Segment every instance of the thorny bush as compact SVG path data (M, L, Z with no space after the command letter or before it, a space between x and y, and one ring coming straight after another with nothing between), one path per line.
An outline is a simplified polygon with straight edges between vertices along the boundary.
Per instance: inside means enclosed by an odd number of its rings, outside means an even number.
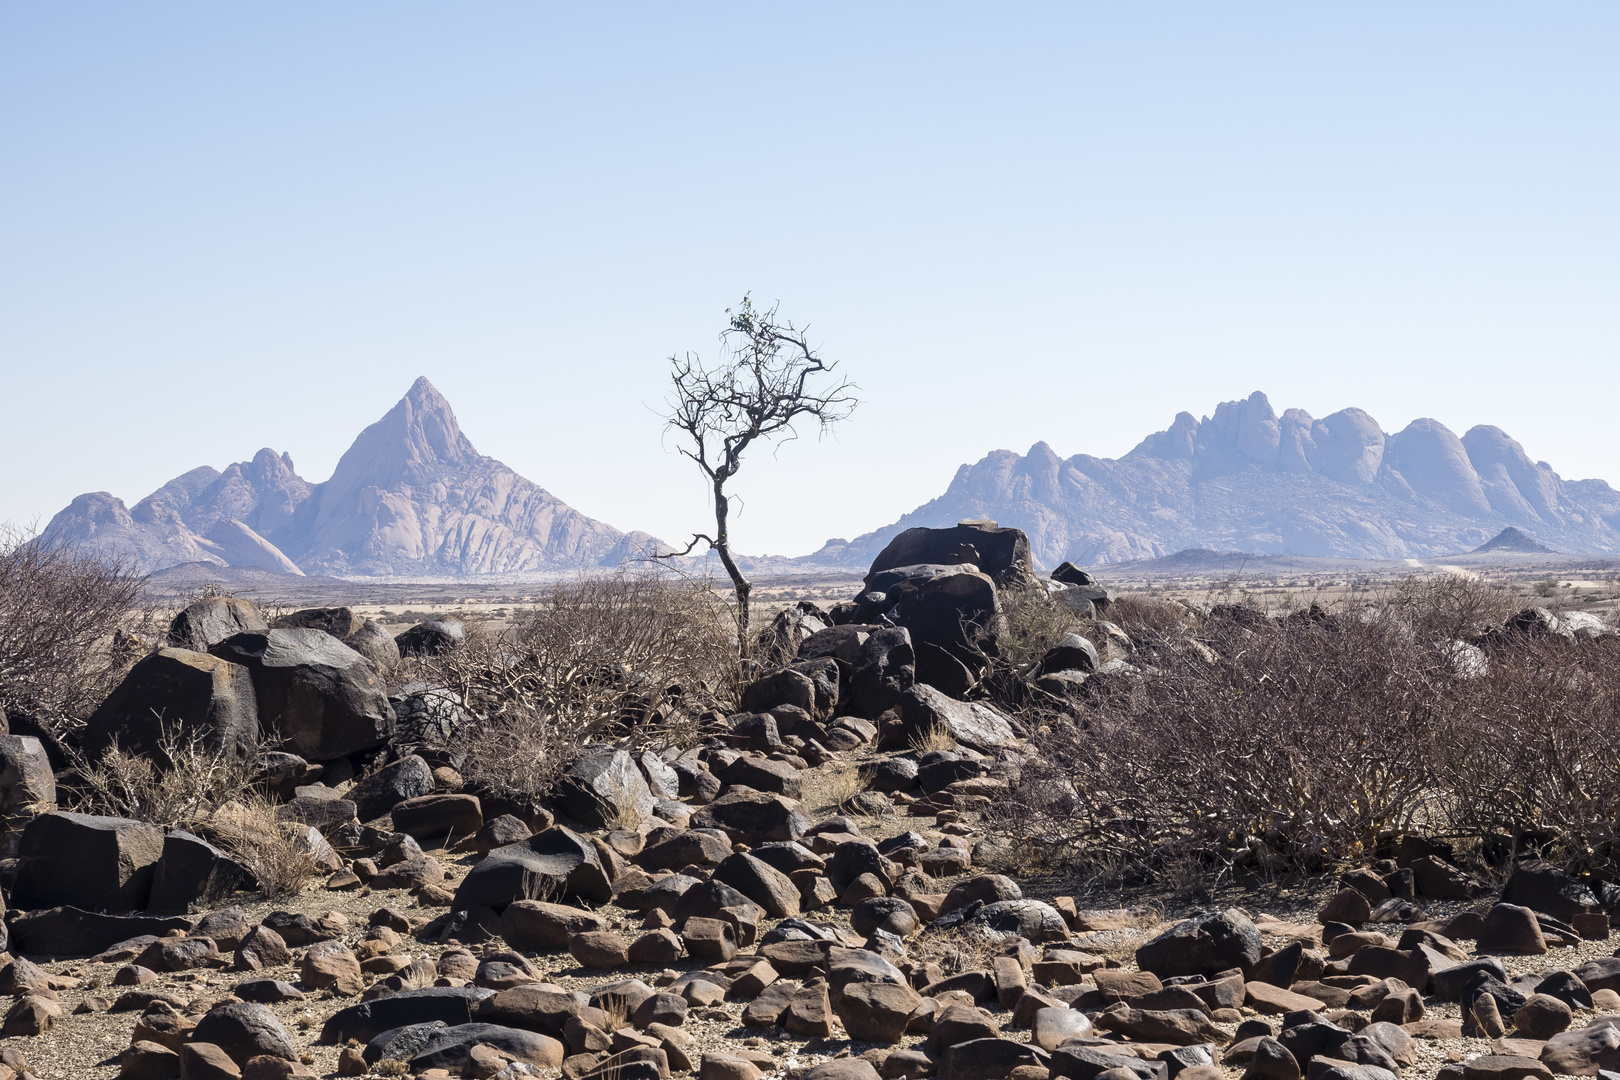
M275 897L297 894L318 872L321 841L312 835L309 827L285 818L271 798L257 787L265 766L262 753L238 754L208 746L199 732L183 733L165 727L157 755L132 755L113 745L93 763L71 746L66 749L74 770L58 794L64 806L77 812L133 819L194 832L216 842L252 874L264 896ZM161 769L155 758L170 764Z
M52 728L71 718L83 718L99 704L142 650L129 648L121 630L136 629L149 612L142 611L142 580L127 563L84 548L43 540L12 526L0 526L0 711L29 716Z
M657 747L692 743L706 717L735 703L739 662L734 625L723 603L706 582L629 571L558 583L534 613L504 633L470 632L466 646L421 663L423 679L459 692L475 720L454 749L464 754L463 775L475 787L509 797L530 799L543 795L585 742L618 740Z
M1214 865L1317 871L1336 861L1368 857L1381 841L1409 832L1480 840L1482 849L1508 852L1534 842L1548 856L1611 873L1620 868L1620 636L1573 640L1480 632L1510 609L1478 583L1442 578L1328 610L1315 606L1280 617L1228 606L1199 615L1163 602L1114 605L1137 642L1139 675L1105 676L1083 702L1043 726L1003 811L1005 820L1030 846L1144 874L1192 855Z

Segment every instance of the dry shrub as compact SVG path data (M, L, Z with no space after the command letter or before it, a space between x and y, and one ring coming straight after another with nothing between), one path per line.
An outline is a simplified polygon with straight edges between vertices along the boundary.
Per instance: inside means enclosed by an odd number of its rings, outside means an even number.
M1591 866L1614 864L1620 829L1620 638L1575 642L1504 635L1481 638L1489 658L1483 675L1455 662L1447 632L1500 620L1501 602L1476 583L1446 580L1394 590L1329 612L1315 606L1278 619L1236 609L1198 620L1195 632L1215 650L1216 663L1191 649L1157 648L1140 679L1114 680L1066 717L1050 719L1002 812L1015 833L1035 847L1157 872L1195 860L1207 865L1317 870L1336 860L1366 857L1385 839L1407 832L1523 843L1527 837L1556 838L1556 853Z
M66 751L75 771L61 791L62 800L78 812L130 818L157 824L194 828L209 818L216 808L250 790L262 770L262 757L234 755L206 745L203 733L195 731L183 735L175 728L165 727L159 742L159 754L152 756L127 754L114 743L93 763L71 746ZM159 760L169 762L168 768L160 767Z
M128 562L84 548L46 541L9 525L0 525L0 710L27 715L50 727L65 718L83 718L99 704L139 653L132 655L117 639L119 630L141 628L151 613L142 609L141 580Z
M1025 670L1037 663L1068 634L1083 632L1082 621L1073 612L1054 601L1042 587L1031 587L1002 589L999 597L1002 615L1002 623L996 636L995 653L998 666L1017 671Z
M164 729L157 756L131 755L114 744L92 763L76 750L68 750L74 765L73 777L58 791L64 805L78 812L136 819L159 825L181 827L212 840L250 871L267 897L294 895L317 874L319 859L309 842L309 827L278 820L276 802L255 786L263 770L262 755L236 755L206 745L200 731L182 735L173 729ZM157 758L169 763L160 768Z
M807 794L815 803L817 809L840 810L852 799L866 789L866 782L859 767L848 763L831 765L822 770L818 782Z
M276 803L265 796L249 793L222 806L210 816L206 831L222 848L244 866L255 878L262 894L271 898L295 895L319 874L320 854L310 845L310 827L278 819Z
M717 706L729 709L737 696L737 652L731 616L709 585L650 573L618 572L554 585L542 606L503 635L471 633L465 646L441 657L418 662L422 679L458 691L477 720L455 748L466 755L462 773L470 783L497 794L530 799L545 793L585 742L623 739L634 745L685 745L695 740L704 714Z

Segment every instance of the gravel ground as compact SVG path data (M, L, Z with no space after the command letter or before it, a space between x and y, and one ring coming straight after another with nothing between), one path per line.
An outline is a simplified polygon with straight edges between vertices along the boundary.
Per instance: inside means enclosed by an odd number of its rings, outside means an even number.
M1079 946L1132 967L1134 949L1178 918L1197 910L1238 906L1254 916L1270 916L1295 926L1266 929L1268 944L1281 946L1296 932L1313 933L1315 912L1336 887L1332 880L1267 885L1249 889L1227 886L1199 896L1149 889L1103 890L1091 882L1048 873L1018 873L1008 867L991 867L1018 878L1028 896L1045 899L1061 894L1076 895L1082 907L1148 907L1156 913L1133 929L1078 935ZM43 963L47 972L79 979L79 986L58 992L65 1014L52 1031L39 1037L0 1039L0 1046L20 1048L41 1080L102 1080L119 1075L119 1053L129 1046L137 1012L72 1014L88 994L118 995L110 982L119 965L77 961ZM715 1008L693 1008L683 1026L693 1043L692 1060L705 1051L734 1052L743 1045L775 1056L779 1074L844 1053L860 1054L874 1046L837 1037L813 1040L740 1026L743 1002L727 1001ZM354 948L366 934L370 913L387 906L422 924L445 910L419 907L404 891L333 892L316 882L297 897L272 902L248 896L241 905L255 921L276 909L319 915L335 911L350 920L342 939ZM273 1006L307 1064L322 1076L335 1075L339 1047L314 1045L324 1019L354 1000L322 995ZM269 977L298 982L297 948L293 965L249 974L214 969L162 975L153 987L192 1001L221 999L243 978ZM566 954L541 954L532 961L544 980L569 989L586 989L630 975L655 985L686 969L625 968L612 971L585 971ZM1489 1041L1467 1039L1446 1041L1417 1040L1417 1063L1402 1074L1408 1080L1429 1080L1442 1065L1491 1052ZM1593 941L1536 957L1500 957L1510 974L1575 968L1588 959L1616 954L1612 942ZM838 764L807 772L804 804L815 821L829 815L825 794L839 786ZM915 828L936 843L944 836L931 819L905 817L858 818L863 833L880 837ZM406 936L393 953L435 959L458 946L427 945ZM610 907L603 910L623 932L639 931L642 916ZM463 873L474 857L437 851L453 880ZM938 935L924 935L907 943L914 956L939 954ZM1460 1019L1457 1005L1428 1000L1428 1018ZM847 909L825 908L807 917L847 926ZM1426 904L1432 917L1445 917L1478 904ZM477 954L505 949L499 940L469 950ZM1576 1012L1575 1027L1593 1018L1591 1012ZM908 1035L902 1046L916 1046L922 1038ZM1028 1031L1015 1031L1008 1037L1026 1041ZM940 879L941 892L958 879ZM1233 1066L1226 1071L1235 1079L1243 1070ZM967 839L985 838L976 827Z

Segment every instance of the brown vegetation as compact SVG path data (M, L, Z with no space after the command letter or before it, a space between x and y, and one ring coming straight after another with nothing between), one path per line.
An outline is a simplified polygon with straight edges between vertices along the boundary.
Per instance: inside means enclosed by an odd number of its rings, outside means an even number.
M458 691L477 720L457 748L467 755L463 771L467 781L492 792L530 799L544 793L583 743L627 738L637 744L683 745L694 741L705 714L716 707L729 708L737 693L738 657L729 617L708 584L643 573L623 572L556 584L542 607L503 634L470 632L466 646L420 664L423 679Z
M0 710L28 715L47 725L68 717L83 717L100 704L134 656L115 637L140 615L141 580L127 563L80 548L41 541L29 532L0 524Z
M1147 872L1189 855L1213 864L1318 870L1337 860L1369 856L1380 843L1404 832L1477 839L1487 853L1535 845L1567 860L1614 868L1620 849L1620 638L1581 640L1479 632L1502 616L1500 597L1463 579L1441 578L1327 611L1315 606L1278 619L1239 607L1219 608L1200 618L1160 600L1121 600L1110 611L1137 639L1140 678L1105 678L1069 716L1051 720L1037 737L1006 817L1023 838L1086 860L1125 863ZM1479 639L1483 657L1462 642Z

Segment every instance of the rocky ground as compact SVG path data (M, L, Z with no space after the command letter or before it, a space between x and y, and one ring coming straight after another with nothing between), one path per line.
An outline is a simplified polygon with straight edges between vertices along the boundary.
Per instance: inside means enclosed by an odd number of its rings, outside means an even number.
M671 804L636 826L581 833L615 884L616 900L512 901L528 917L445 918L484 855L427 843L421 857L391 836L408 872L442 881L392 888L355 883L349 871L374 872L363 861L278 902L242 893L164 939L140 938L87 959L16 961L0 973L0 986L15 996L0 1051L41 1078L171 1076L293 1075L662 1076L691 1071L709 1080L785 1075L999 1077L1183 1074L1285 1080L1302 1072L1357 1080L1402 1077L1580 1074L1620 1065L1620 1035L1605 1019L1620 1011L1620 972L1603 915L1581 914L1581 932L1520 905L1497 905L1459 872L1412 846L1399 866L1286 888L1227 889L1211 914L1181 922L1198 909L1135 892L1108 910L1054 892L1076 883L1048 875L1020 876L977 811L951 808L913 816L904 791L889 815L846 815L854 764L869 777L923 753L875 753L865 745L799 773L798 799L756 794L798 841L732 838L774 816L758 810L713 840L701 795L685 799L696 828L679 829ZM271 1055L197 1063L179 1054L223 1004L261 1001L279 1025L251 1047ZM419 1052L431 1029L382 1031L435 1015L447 1024L499 1020L435 1071ZM1541 908L1581 903L1580 887L1549 870L1517 877L1508 889ZM328 1026L368 1000L384 1011L340 1042ZM764 874L787 853L813 872ZM263 948L265 920L283 927L284 948ZM681 901L706 879L716 887L697 907ZM685 892L656 896L658 882L685 877ZM397 1008L430 988L425 1012Z

